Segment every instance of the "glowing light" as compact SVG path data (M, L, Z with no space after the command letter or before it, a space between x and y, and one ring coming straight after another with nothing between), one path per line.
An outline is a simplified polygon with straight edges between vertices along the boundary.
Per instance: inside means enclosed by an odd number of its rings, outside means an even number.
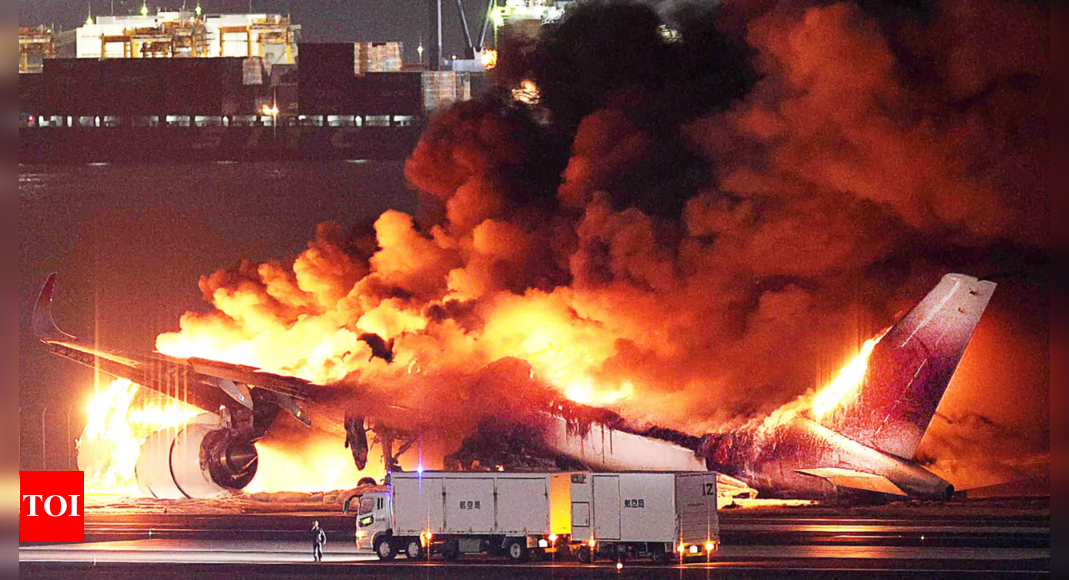
M592 538L588 541L588 545L591 549L595 548L597 544L596 540Z
M416 472L421 476L422 476L425 470L421 462L420 464L418 464L416 468Z
M698 545L690 545L688 549L689 553L694 554L698 554L700 550Z
M686 550L686 545L682 543L679 545L677 549L680 554L684 554Z
M259 458L259 465L256 477L245 489L246 493L269 492L304 492L309 493L336 490L351 489L360 478L365 476L380 479L385 473L378 452L369 457L367 469L362 472L356 468L349 451L328 438L303 441L300 447L281 446L262 440L255 444Z
M87 423L82 435L77 441L79 469L86 473L85 482L87 491L94 493L125 494L138 495L134 471L142 443L155 431L184 425L202 412L198 409L177 400L153 401L142 404L134 404L140 386L124 379L117 379L96 394L87 406Z
M558 539L558 535L554 534L549 534L548 539L551 543L555 543Z
M712 552L716 548L716 544L712 541L708 541L704 543L704 547L706 552Z
M480 54L480 60L483 68L489 70L495 68L497 64L498 58L497 50L489 48L486 48Z
M618 571L623 569L623 563L621 562L617 562L616 564L616 568Z
M875 337L871 338L864 343L860 353L853 358L848 364L843 367L838 376L813 399L812 408L814 416L818 419L823 418L828 412L837 407L846 395L858 387L863 379L868 367L868 361L874 347L883 337L888 332L888 328Z
M496 30L505 24L505 12L509 10L509 7L503 6L497 6L491 13L491 19Z
M527 104L537 104L540 99L540 94L538 86L533 80L526 79L521 82L519 87L512 89L512 96L514 100Z
M143 2L140 12L141 16L146 17L147 17L149 13L149 9L147 5L147 3Z

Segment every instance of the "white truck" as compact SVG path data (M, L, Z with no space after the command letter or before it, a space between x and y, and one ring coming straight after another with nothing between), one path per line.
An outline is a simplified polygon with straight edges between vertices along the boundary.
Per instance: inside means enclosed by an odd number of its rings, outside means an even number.
M666 563L677 557L709 555L719 547L716 476L713 472L661 473L642 472L599 473L394 472L387 478L388 490L367 493L360 498L356 532L358 546L369 545L381 560L393 560L399 553L414 561L436 553L451 561L468 552L504 555L516 563L554 553L570 553L587 563L601 556L620 560L633 556L650 558L656 563Z
M357 520L357 541L361 544L367 540L380 560L393 560L399 553L414 561L438 552L448 561L467 553L505 554L512 561L519 562L557 550L556 542L570 533L570 499L571 479L569 473L431 472L394 472L388 478L389 491L370 492L360 498Z
M621 560L632 556L647 557L663 565L673 559L703 555L707 557L719 547L719 531L717 505L716 472L657 473L653 472L628 472L624 473L578 473L570 475L572 512L570 542L575 555L581 562L590 562L599 556Z

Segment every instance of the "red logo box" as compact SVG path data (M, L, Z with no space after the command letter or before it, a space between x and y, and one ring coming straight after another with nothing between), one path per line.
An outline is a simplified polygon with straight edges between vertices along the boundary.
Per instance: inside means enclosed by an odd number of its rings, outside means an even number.
M20 494L19 537L20 541L84 541L84 473L79 471L20 471Z

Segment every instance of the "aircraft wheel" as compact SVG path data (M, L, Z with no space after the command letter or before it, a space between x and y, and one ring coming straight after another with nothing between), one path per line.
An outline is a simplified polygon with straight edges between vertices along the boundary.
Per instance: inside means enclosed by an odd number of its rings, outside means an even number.
M389 561L394 559L397 554L397 550L390 537L384 535L376 538L374 544L374 550L379 559L383 561Z
M509 539L506 545L506 553L510 561L515 563L526 562L529 557L529 552L526 543L526 539L522 538Z
M424 548L418 538L409 538L405 544L405 555L410 560L421 560L424 554Z
M593 561L593 554L589 546L584 545L580 547L577 551L576 556L581 563L588 564Z

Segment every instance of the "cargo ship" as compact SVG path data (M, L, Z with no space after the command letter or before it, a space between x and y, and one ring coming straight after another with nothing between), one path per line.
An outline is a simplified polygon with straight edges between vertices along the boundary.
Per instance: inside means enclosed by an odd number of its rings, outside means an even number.
M468 99L481 80L481 73L406 69L400 59L400 43L300 43L298 64L273 63L263 56L192 58L44 58L37 74L19 74L19 161L24 164L188 160L225 161L295 159L402 159L410 153L430 115L453 102Z

